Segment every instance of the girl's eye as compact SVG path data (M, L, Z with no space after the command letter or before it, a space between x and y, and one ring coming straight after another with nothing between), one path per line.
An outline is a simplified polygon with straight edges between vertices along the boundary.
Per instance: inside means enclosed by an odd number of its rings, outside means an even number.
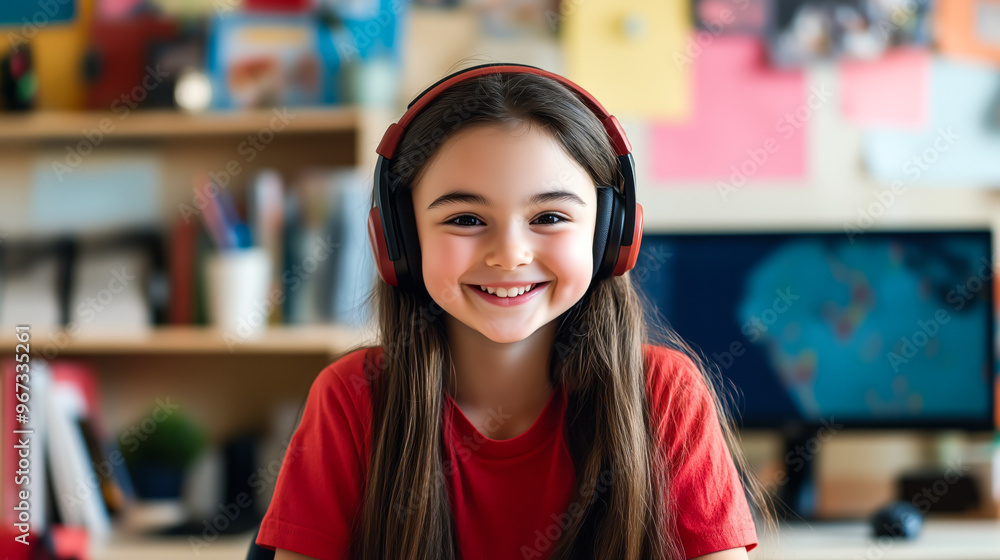
M541 220L544 218L554 218L558 221L552 222L550 221L541 225L555 225L565 220L560 216L552 213L548 213L543 215L538 219Z
M463 223L455 223L459 220L472 220L476 222L480 222L479 218L469 215L461 215L450 220L446 223L462 227L472 227L477 224ZM559 215L550 213L546 213L539 217L536 221L542 220L548 218L554 218L558 221L553 222L549 221L543 223L540 225L555 225L565 220Z
M463 224L456 223L456 221L464 219L468 220L479 221L478 219L473 216L467 215L463 215L452 219L446 223L462 227L470 227L476 225L467 223Z

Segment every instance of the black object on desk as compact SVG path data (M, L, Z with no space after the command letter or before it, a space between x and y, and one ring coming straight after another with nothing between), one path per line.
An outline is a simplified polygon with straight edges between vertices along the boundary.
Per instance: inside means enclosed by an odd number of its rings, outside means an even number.
M918 470L904 473L898 478L898 499L908 501L924 512L964 512L978 509L980 505L980 490L974 477L969 474L961 472L961 467L955 468L949 467Z
M873 517L871 522L875 538L885 536L903 539L912 539L918 536L923 525L923 516L917 508L908 502L898 501L890 504L877 512Z

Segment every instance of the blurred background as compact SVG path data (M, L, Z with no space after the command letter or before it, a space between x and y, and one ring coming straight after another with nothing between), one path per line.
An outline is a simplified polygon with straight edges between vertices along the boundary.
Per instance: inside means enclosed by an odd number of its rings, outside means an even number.
M346 350L375 336L365 301L376 275L365 231L376 145L414 96L451 71L482 62L521 62L563 74L595 95L622 123L633 147L645 220L642 253L631 277L660 315L716 365L717 380L737 421L752 471L783 504L780 543L765 542L751 558L834 558L1000 558L1000 439L998 433L993 232L1000 212L1000 0L5 0L0 7L0 419L1 555L32 557L14 538L27 530L38 558L242 558L264 511L313 378ZM875 540L872 516L898 501L927 516L917 540ZM29 477L18 480L15 429L33 429ZM19 506L21 490L30 490L28 522ZM30 355L30 383L17 376Z

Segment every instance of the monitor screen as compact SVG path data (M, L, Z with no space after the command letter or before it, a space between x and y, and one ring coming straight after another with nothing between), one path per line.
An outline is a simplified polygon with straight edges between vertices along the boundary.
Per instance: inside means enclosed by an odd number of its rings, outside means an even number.
M917 232L866 232L848 237L845 233L644 234L634 281L669 326L717 366L726 383L737 422L744 427L770 428L833 421L853 427L990 429L993 425L994 350L993 279L991 235L989 231L925 231Z

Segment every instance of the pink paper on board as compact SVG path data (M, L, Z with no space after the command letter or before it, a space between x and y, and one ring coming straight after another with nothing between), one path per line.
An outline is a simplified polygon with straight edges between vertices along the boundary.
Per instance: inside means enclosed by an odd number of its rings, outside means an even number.
M132 9L142 2L140 0L99 0L98 5L98 10L99 18L103 20L112 20L123 19L128 16Z
M839 66L841 77L841 108L845 117L855 123L872 126L889 126L918 129L923 127L927 121L929 81L931 55L926 49L912 48L896 48L875 61L842 61Z
M812 101L814 108L830 101L831 96L816 88L807 100L804 75L800 70L775 70L767 66L763 43L757 38L741 36L718 36L693 58L694 96L692 117L684 123L653 123L650 132L651 178L656 180L701 179L729 179L741 176L747 181L763 178L802 178L806 172L806 137L813 110L806 101Z

